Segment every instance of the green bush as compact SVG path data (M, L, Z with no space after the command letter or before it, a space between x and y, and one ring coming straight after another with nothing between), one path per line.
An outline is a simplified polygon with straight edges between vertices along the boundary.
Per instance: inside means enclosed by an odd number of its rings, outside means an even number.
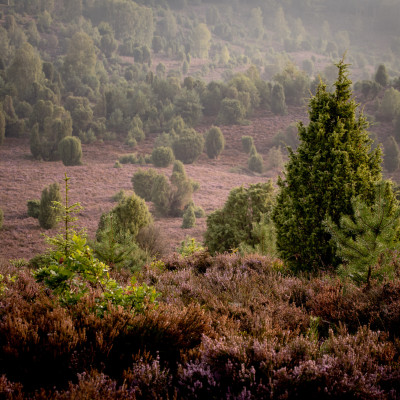
M76 137L69 136L64 138L60 141L58 145L58 149L59 155L62 161L65 166L72 166L81 165L82 153L81 143L80 139Z
M195 212L194 208L192 204L189 204L189 205L184 212L183 217L182 228L185 229L193 228L194 227L196 223L196 219Z
M158 212L163 215L169 215L171 208L172 189L170 184L169 184L168 180L165 176L161 174L157 174L153 182L151 193L151 200L154 204Z
M180 160L175 160L173 166L172 173L179 173L186 177L186 173L184 165Z
M157 147L153 149L152 154L152 158L153 164L157 167L168 167L174 160L174 155L172 150L170 147L166 147L162 146L163 147Z
M136 171L131 180L133 187L135 193L146 201L152 201L152 189L155 178L159 175L154 169L140 169Z
M249 154L251 149L254 145L254 141L252 137L250 136L242 136L241 140L242 146L243 151L247 154Z
M268 182L255 184L245 188L243 186L232 189L223 208L215 211L207 217L207 229L205 235L205 244L211 253L229 251L239 247L242 243L253 247L257 244L258 239L254 233L254 224L259 223L265 215L265 222L270 221L270 216L274 202L274 189L272 184L269 180Z
M217 123L223 125L238 124L242 122L245 116L246 112L244 107L240 101L236 99L226 98L222 100L220 110L217 117Z
M204 147L204 139L202 135L193 129L186 129L173 141L173 151L176 159L180 160L185 164L190 164L196 161L199 157L203 151Z
M224 148L225 144L225 139L219 127L212 126L208 131L206 135L205 141L206 153L210 159L216 158L220 155Z
M53 228L57 225L59 217L61 216L61 212L60 208L57 204L61 204L61 200L60 189L58 183L54 183L43 189L41 196L40 203L38 220L41 227L45 229L49 229Z
M111 216L115 236L122 239L128 236L135 238L140 229L152 223L152 217L144 200L135 194L132 195L123 197L115 207L108 213L104 213L101 218L99 224L96 234L96 238L100 238L104 232L104 231L108 229L108 220Z
M263 160L262 156L258 153L254 153L256 154L251 155L248 161L248 167L251 171L259 173L262 173L263 169Z
M40 200L38 199L34 199L36 200L28 200L27 205L27 210L28 216L35 218L37 218L39 217L40 207Z
M131 153L129 154L121 155L118 160L121 164L135 164L139 161L138 160L136 153Z

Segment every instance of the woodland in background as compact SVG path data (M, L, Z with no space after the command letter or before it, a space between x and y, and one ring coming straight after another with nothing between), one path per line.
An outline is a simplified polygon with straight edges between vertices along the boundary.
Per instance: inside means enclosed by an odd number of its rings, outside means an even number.
M4 242L29 224L26 246L34 234L45 233L46 250L0 260L0 397L10 399L136 399L220 398L239 399L323 398L400 399L399 341L400 311L399 245L400 215L396 185L400 164L400 74L397 68L400 56L400 5L392 1L286 1L278 5L275 1L123 0L12 0L0 2L0 158L3 179L10 167L10 149L15 149L17 163L30 163L43 187L27 201L16 191L12 200L23 201L23 214L0 201L0 237ZM85 186L85 172L106 147L121 150L115 160L95 177L111 183L119 171L130 169L128 183L113 194L113 205L102 211L84 210L68 174ZM243 180L249 185L228 188L229 195L213 209L203 196L211 196L212 174L226 164L228 185ZM159 224L173 224L185 239L173 253ZM1 200L23 183L31 193L25 173L0 189ZM276 118L281 130L265 126L265 138L256 134L256 124ZM65 167L64 182L43 179L61 164ZM90 231L80 230L80 219L85 213L96 218ZM204 241L190 237L200 223ZM85 197L93 196L92 188L84 187Z

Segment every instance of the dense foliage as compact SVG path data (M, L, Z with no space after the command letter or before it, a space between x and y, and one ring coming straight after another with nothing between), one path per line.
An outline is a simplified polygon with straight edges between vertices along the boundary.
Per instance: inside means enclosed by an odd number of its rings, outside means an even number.
M321 83L315 96L310 100L309 109L310 124L306 126L299 124L300 144L296 152L289 149L289 162L286 167L285 177L278 180L280 188L273 217L277 230L277 247L283 258L293 267L298 270L311 270L321 268L336 267L340 261L336 254L336 246L331 242L329 233L325 232L322 221L329 216L337 224L342 214L352 215L351 199L355 196L360 196L366 201L372 201L374 183L380 179L380 149L370 150L371 141L365 130L367 123L362 115L356 116L357 105L351 98L350 81L347 76L347 67L342 60L338 65L338 78L335 84L336 89L334 93L327 92L325 84Z
M269 220L274 200L274 193L272 183L270 182L251 185L245 189L243 186L232 189L223 208L215 211L207 217L207 230L205 234L205 244L211 253L229 251L237 248L243 243L251 246L255 246L259 239L254 233L254 224L260 222L263 217Z

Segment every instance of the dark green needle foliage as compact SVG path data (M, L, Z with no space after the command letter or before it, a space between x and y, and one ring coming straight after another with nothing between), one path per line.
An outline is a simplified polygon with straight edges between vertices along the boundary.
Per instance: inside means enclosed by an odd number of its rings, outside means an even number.
M354 196L359 196L368 202L372 202L374 183L381 179L381 149L370 150L371 141L366 130L368 124L362 114L356 115L357 105L351 97L351 82L348 78L347 66L342 59L337 65L338 76L333 93L328 92L325 84L321 82L314 97L309 102L309 125L298 124L300 144L296 152L289 149L289 158L284 178L280 178L278 182L280 190L273 216L277 231L277 248L280 254L294 270L316 270L320 268L337 267L341 260L336 254L336 244L330 241L330 234L325 230L322 222L329 216L334 223L338 223L342 214L353 215L351 200Z
M346 262L339 270L340 274L348 277L358 283L366 283L369 287L371 279L381 279L394 274L391 250L398 250L400 246L399 240L400 218L400 209L397 201L393 196L391 182L381 181L375 187L375 199L371 207L359 196L352 199L353 215L343 215L340 219L340 227L329 218L325 222L326 227L337 247L337 254Z
M61 201L60 188L58 183L54 183L43 189L40 201L39 215L38 218L40 226L45 229L49 229L54 228L57 224L61 215L61 210L58 205Z

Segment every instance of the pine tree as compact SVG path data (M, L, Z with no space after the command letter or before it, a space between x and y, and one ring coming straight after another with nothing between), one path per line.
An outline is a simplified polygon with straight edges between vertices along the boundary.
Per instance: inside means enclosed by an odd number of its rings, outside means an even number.
M277 230L277 247L280 254L294 270L314 270L318 268L336 267L340 263L340 259L336 254L336 245L330 241L330 235L324 228L322 222L329 216L337 224L342 214L353 215L351 198L358 195L372 203L374 183L381 179L381 152L379 148L371 151L371 142L366 131L368 124L363 115L356 116L357 105L352 98L351 82L348 78L348 67L343 60L337 64L338 76L333 94L328 92L324 83L319 84L316 94L309 102L309 125L305 127L302 123L298 125L300 144L296 152L289 149L289 161L286 167L285 177L278 180L280 189L273 215Z
M343 215L340 219L340 227L329 218L324 222L337 247L338 253L346 263L340 268L339 272L344 275L359 283L366 283L368 287L372 278L382 278L387 274L393 273L393 263L387 262L391 257L390 250L398 250L400 246L399 238L400 220L400 210L398 202L393 196L391 181L381 181L376 185L374 202L371 207L359 197L352 199L353 215Z

